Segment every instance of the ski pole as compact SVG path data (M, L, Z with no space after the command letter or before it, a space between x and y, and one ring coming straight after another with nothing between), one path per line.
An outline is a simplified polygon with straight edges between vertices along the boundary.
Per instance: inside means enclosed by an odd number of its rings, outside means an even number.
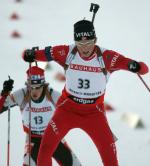
M39 48L37 45L36 47L32 47L32 50L36 51L40 49ZM35 61L35 65L38 66L36 59Z
M31 63L29 63L29 166L31 166Z
M99 5L97 4L91 3L90 12L93 12L92 23L94 23L95 16L99 8Z
M10 106L8 106L8 128L7 133L8 131L7 135L8 133L7 138L7 166L11 165L10 164ZM8 76L8 77L10 81L10 76Z
M145 86L148 91L150 92L150 88L149 87L144 80L140 74L137 74L139 78Z
M11 165L10 164L10 106L8 106L8 132L7 145L7 166Z

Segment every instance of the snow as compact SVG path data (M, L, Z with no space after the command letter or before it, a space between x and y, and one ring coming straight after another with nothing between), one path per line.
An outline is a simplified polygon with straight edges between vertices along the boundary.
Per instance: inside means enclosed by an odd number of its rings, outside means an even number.
M91 1L87 0L57 0L53 1L45 0L22 0L22 2L17 2L14 0L0 0L0 18L1 22L0 31L0 55L1 59L0 64L1 69L0 76L1 76L0 85L1 89L4 80L8 79L9 74L15 81L14 90L23 87L26 79L25 71L27 70L28 64L23 61L21 57L22 51L26 48L30 48L34 46L38 46L42 48L49 45L68 44L73 43L73 24L77 21L84 18L91 19L92 15L89 11ZM150 166L150 160L149 156L150 152L150 129L149 112L150 108L149 101L150 95L148 91L144 86L136 74L123 71L119 71L112 75L107 86L107 90L105 100L114 106L116 111L107 113L108 119L112 130L118 138L117 144L119 162L121 166ZM146 0L139 1L133 0L117 0L109 1L111 0L100 1L96 0L91 3L100 3L100 9L96 15L95 26L98 39L98 44L102 46L119 52L126 56L137 60L146 62L150 67L149 49L150 37L150 9L149 11L150 1ZM66 137L66 138L70 145L81 161L84 166L98 166L102 165L99 156L95 147L87 135L79 129L73 129ZM25 139L21 123L21 116L18 107L11 109L11 143L10 166L18 166L22 165L24 143ZM7 113L3 113L0 117L0 166L5 166L7 159ZM145 129L134 129L121 120L121 116L126 112L131 112L139 114L145 126ZM46 76L47 80L52 86L60 91L64 84L54 80L54 73L59 70L63 71L61 67L52 62L53 71L46 71ZM10 15L14 12L19 13L20 19L18 20L10 20ZM11 33L16 30L23 36L20 38L11 38ZM150 85L150 74L142 76L145 81Z

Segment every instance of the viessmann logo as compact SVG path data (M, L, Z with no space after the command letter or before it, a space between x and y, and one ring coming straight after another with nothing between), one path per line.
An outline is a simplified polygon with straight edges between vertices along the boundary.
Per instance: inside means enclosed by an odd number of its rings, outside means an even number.
M88 66L73 64L71 64L70 67L70 69L83 71L92 72L96 72L97 73L102 72L101 68L99 67Z

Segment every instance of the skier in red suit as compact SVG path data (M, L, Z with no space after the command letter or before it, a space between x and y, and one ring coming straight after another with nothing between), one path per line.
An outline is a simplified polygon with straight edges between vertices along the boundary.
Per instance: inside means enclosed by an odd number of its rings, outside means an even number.
M120 70L124 70L143 75L149 72L148 66L143 62L138 62L122 55L114 51L103 48L97 45L96 44L97 39L94 27L92 22L87 20L81 20L74 24L74 36L75 44L69 45L49 46L42 50L33 50L28 49L24 51L23 55L23 59L27 62L33 62L34 60L41 61L50 61L54 60L64 67L66 76L66 83L61 95L57 103L56 110L54 115L50 121L46 130L43 137L38 157L38 166L52 166L52 161L48 159L51 158L53 153L61 139L72 129L79 128L85 131L89 136L92 140L96 146L100 155L104 166L118 166L117 153L116 151L115 140L110 128L105 114L104 105L104 97L106 89L106 85L108 81L110 75L114 72Z

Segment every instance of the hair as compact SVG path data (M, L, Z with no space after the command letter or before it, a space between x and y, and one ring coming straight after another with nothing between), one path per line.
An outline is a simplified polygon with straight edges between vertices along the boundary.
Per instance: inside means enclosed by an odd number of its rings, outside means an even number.
M49 92L48 85L50 84L46 83L45 83L43 88L43 92L42 92L46 97L46 98L54 104L54 102L51 95L52 94L52 90L51 88ZM23 109L28 102L30 101L31 97L29 89L28 88L26 94L24 91L24 97L23 101L21 105L21 109Z

